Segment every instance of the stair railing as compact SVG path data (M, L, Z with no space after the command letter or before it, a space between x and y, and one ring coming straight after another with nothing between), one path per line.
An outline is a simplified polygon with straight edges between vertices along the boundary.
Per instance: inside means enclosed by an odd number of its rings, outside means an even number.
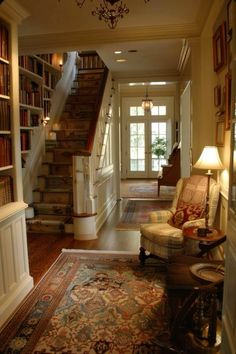
M104 82L101 86L103 93L103 97L98 108L98 117L96 121L90 129L90 137L85 151L80 151L77 156L73 156L73 196L74 218L74 235L75 239L84 240L92 239L96 238L97 228L96 224L97 208L97 188L100 179L105 173L104 162L106 146L107 144L112 116L112 96L114 92L111 74L109 73L106 78L106 86Z
M45 140L51 129L53 124L55 124L60 116L64 106L65 100L71 87L71 83L75 75L75 63L77 52L72 52L67 54L67 61L64 66L62 78L58 82L54 91L53 96L51 109L49 113L50 119L50 123L45 127L41 126L35 129L32 142L32 146L30 154L28 156L26 164L24 169L23 182L24 197L24 201L29 204L33 201L32 190L34 189L34 185L37 180L38 172L42 161L42 157L45 152Z

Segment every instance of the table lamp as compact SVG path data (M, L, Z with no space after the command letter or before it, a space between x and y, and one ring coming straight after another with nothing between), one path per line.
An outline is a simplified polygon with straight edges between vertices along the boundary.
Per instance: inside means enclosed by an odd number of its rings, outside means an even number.
M219 156L217 147L213 146L205 146L199 158L193 167L194 167L198 169L204 169L208 171L206 172L207 178L207 194L206 198L205 219L205 228L202 228L199 232L202 236L206 236L209 233L211 233L211 231L208 224L209 218L209 195L210 183L210 179L213 173L212 174L211 170L220 170L224 168Z

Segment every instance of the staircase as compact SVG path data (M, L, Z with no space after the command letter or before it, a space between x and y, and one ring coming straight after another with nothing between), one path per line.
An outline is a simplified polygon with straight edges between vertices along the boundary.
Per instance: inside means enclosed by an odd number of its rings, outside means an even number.
M72 155L90 155L91 135L95 128L98 116L107 74L107 70L102 63L102 68L78 68L76 77L71 88L71 92L68 96L66 103L57 128L54 132L56 136L56 140L48 140L45 142L46 146L46 151L41 168L41 172L38 178L38 188L33 191L33 206L35 216L31 219L27 219L27 228L28 232L43 233L57 233L72 232L73 214L73 196L72 173Z

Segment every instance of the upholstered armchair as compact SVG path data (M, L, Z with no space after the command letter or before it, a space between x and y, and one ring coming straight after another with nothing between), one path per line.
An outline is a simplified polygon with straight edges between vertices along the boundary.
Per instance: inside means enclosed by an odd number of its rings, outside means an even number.
M200 227L204 227L205 223L204 215L206 203L207 185L207 176L194 175L187 178L182 178L177 182L175 195L170 209L166 210L160 210L151 212L149 216L150 224L142 224L140 230L141 234L140 243L140 251L139 258L141 263L145 263L145 259L153 255L168 261L171 256L181 254L189 254L193 255L197 253L196 246L199 252L198 244L194 241L187 245L184 241L183 232L184 228L192 226ZM220 186L212 177L210 181L209 198L209 226L213 226L218 203Z

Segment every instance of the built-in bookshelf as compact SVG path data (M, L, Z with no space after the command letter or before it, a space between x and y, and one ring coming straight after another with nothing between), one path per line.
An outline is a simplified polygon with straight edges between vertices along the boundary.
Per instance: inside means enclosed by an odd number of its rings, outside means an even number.
M13 168L12 161L12 139L11 108L10 85L10 67L9 34L9 29L6 23L0 21L0 207L9 203L13 201L13 191L12 172Z
M21 161L20 142L19 107L19 78L18 55L18 28L19 24L28 15L20 5L15 6L15 3L10 0L1 3L0 8L0 247L1 251L0 260L0 328L8 320L24 298L33 287L33 280L29 273L27 242L26 232L25 213L27 205L23 200L23 191Z
M48 117L50 113L52 96L57 83L61 76L61 71L62 55L55 53L51 54L25 55L19 56L19 88L20 110L20 130L21 150L24 155L29 152L31 148L32 134L34 128L39 126L43 120L44 117Z

